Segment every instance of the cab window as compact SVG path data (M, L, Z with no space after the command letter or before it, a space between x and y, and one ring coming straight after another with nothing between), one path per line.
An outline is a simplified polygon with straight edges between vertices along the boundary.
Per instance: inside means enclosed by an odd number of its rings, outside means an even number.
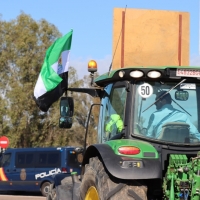
M187 82L179 84L179 82L168 82L164 83L160 82L138 82L136 86L134 109L134 115L133 134L136 135L156 140L159 140L171 143L195 143L199 142L200 138L199 127L199 106L198 101L200 89L199 83L187 83Z
M121 132L123 128L124 114L125 105L127 93L126 90L125 85L121 83L117 84L115 84L111 90L111 85L110 85L104 90L108 91L105 96L102 100L102 106L101 110L103 114L103 117L100 113L100 119L99 123L101 127L100 130L104 133L100 134L103 136L102 142L104 142L111 139L112 137ZM110 89L111 93L107 90Z

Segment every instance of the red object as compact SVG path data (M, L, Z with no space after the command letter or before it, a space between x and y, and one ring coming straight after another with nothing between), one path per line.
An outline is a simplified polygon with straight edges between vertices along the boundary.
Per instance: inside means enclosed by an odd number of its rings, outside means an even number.
M7 148L9 144L9 140L6 136L2 136L1 138L0 136L0 147L3 148Z
M67 169L63 167L62 170L61 168L62 173L67 173Z
M119 153L127 155L135 155L140 153L140 149L136 147L130 146L122 146L124 147L120 147L118 150Z

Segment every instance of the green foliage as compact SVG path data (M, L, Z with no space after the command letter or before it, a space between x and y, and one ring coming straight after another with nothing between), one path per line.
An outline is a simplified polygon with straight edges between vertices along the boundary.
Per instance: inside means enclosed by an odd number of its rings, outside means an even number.
M4 124L1 135L7 135L10 140L11 146L15 147L36 146L40 145L40 139L35 142L33 140L39 138L35 135L41 134L43 126L44 128L47 122L43 123L41 118L44 118L46 114L41 114L38 110L33 100L33 89L43 62L46 50L56 38L60 37L61 35L55 27L55 26L44 20L38 22L34 21L29 15L22 13L16 19L9 22L3 21L0 22L0 37L2 42L0 45L0 71L1 77L0 88L4 105L1 104L1 109L3 113L3 120L0 124ZM6 133L5 130L10 129ZM38 137L42 139L42 136Z
M78 93L68 94L74 96L75 106L75 113L73 128L68 130L58 128L59 112L59 102L55 102L48 112L44 113L40 111L33 100L33 92L45 55L47 48L61 35L55 26L43 19L39 21L35 21L27 14L21 13L15 20L7 21L0 21L0 102L0 136L4 135L8 137L10 141L10 147L25 147L50 146L83 145L85 133L86 122L90 105L93 101L92 98L87 95ZM87 80L91 80L87 77L83 79L87 81L79 80L78 79L77 71L73 67L69 67L69 87L78 87L88 85ZM97 119L93 117L91 121L92 128L88 129L94 133Z

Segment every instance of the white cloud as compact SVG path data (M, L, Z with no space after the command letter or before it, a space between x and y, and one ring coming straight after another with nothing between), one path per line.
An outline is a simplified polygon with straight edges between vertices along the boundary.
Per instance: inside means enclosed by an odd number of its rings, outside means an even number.
M100 75L104 73L108 72L111 62L111 55L107 55L103 58L99 59L95 59L90 57L86 58L82 58L82 57L70 59L70 66L74 67L77 70L79 79L82 79L84 75L89 75L88 68L88 62L91 60L95 60L97 62L98 72ZM70 74L70 71L69 72Z

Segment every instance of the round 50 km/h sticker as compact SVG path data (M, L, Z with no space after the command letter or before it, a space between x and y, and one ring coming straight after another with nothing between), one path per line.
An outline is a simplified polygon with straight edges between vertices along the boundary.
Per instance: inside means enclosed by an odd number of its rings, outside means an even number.
M147 98L151 96L153 93L153 88L150 84L146 83L143 84L138 87L138 91L139 95L143 98Z

